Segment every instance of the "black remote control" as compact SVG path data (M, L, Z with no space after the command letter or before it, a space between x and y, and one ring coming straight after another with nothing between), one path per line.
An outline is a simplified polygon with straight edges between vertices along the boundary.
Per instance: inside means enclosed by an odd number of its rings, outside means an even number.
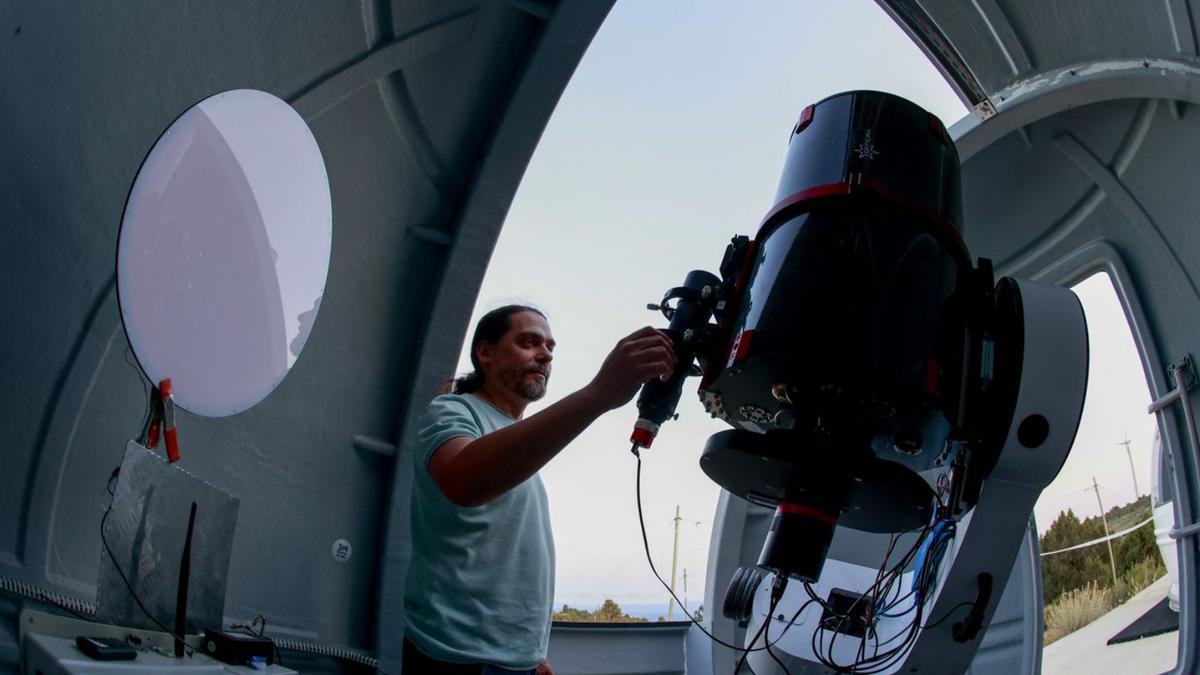
M132 660L136 658L137 651L121 640L114 638L77 636L75 645L85 654L93 659L106 661L119 660Z

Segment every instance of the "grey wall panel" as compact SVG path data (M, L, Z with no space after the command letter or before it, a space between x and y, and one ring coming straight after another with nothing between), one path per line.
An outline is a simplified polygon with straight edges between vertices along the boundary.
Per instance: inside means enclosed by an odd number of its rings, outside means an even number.
M1200 302L1196 281L1187 261L1195 259L1199 245L1190 228L1191 215L1197 205L1190 179L1192 153L1186 150L1200 140L1193 118L1175 119L1169 105L1153 101L1113 101L1081 107L1036 123L1027 136L1032 144L1022 149L1019 135L1011 134L972 159L964 177L969 243L978 254L991 254L1002 268L1028 275L1096 239L1110 240L1122 251L1138 289L1155 297L1146 306L1152 323L1198 325L1177 310ZM1058 191L1075 200L1069 208L1057 210L1063 200ZM1040 239L1029 239L1020 228L1041 232ZM1024 176L1019 184L1004 181L1008 175ZM989 208L1007 202L1010 209ZM1107 125L1108 133L1095 133ZM1029 157L1043 158L1030 163Z
M1136 0L1070 0L1066 2L1031 2L1027 0L878 0L882 6L912 4L920 7L944 34L998 107L1008 97L1001 90L1055 71L1120 61L1141 64L1145 60L1167 59L1195 65L1199 51L1196 4L1190 0L1162 0L1153 3Z
M951 42L987 91L994 91L1010 82L1021 73L1028 73L1031 66L1027 48L1013 29L1002 9L992 0L976 0L966 2L950 1L920 3Z
M35 423L53 403L63 367L79 338L83 323L111 277L116 234L126 193L143 155L168 123L197 99L223 89L250 85L282 93L302 82L304 69L324 69L352 55L351 30L341 31L345 44L338 44L333 26L345 25L346 5L331 2L303 17L280 17L278 11L259 6L232 13L226 5L194 4L181 11L152 2L115 11L102 5L77 6L73 3L31 3L9 7L8 23L0 34L0 76L6 95L0 114L7 148L0 156L0 173L6 177L3 197L9 240L1 253L7 289L21 289L0 299L5 317L23 330L9 330L0 366L24 382L20 392L7 395L14 407L5 406L12 448L31 448L45 432L46 422ZM0 491L0 513L18 513L27 497L24 482L37 455L18 453L10 464L15 483ZM328 49L301 48L284 28L328 34ZM0 548L20 556L22 544L6 526ZM300 62L287 76L279 65L278 54L289 54Z
M49 392L44 415L49 421L26 492L31 503L25 520L26 561L46 570L41 576L65 588L83 589L93 582L98 554L96 497L123 444L136 430L144 405L141 390L110 376L125 351L109 284L116 233L125 194L141 156L165 126L194 100L215 90L251 85L275 91L279 81L308 79L302 70L286 76L254 72L271 66L282 72L280 56L296 51L297 67L319 72L351 57L361 25L356 14L346 15L338 4L337 15L275 16L237 14L224 7L210 15L140 14L131 22L125 17L49 16L62 33L76 21L96 21L112 40L159 52L155 63L146 63L145 54L73 52L59 45L85 78L91 69L111 80L127 71L142 72L144 81L118 80L87 101L98 114L80 124L77 110L41 119L49 136L73 137L83 158L102 165L105 153L125 156L121 172L42 153L41 162L58 163L55 170L79 173L77 187L68 176L47 177L21 195L58 190L61 200L48 200L37 222L64 228L59 239L40 231L25 248L9 250L25 264L9 266L24 277L67 282L38 284L21 337L46 346L61 340L39 316L44 311L80 320L70 303L87 298L68 287L81 279L96 278L106 299L81 339L82 350L65 358L46 348L45 362L71 361L62 390ZM338 641L361 641L371 617L345 605L368 605L373 579L372 552L378 528L378 505L387 476L349 450L349 432L324 423L337 418L358 431L364 413L375 418L375 426L389 425L393 406L370 395L341 399L311 415L313 392L299 389L303 374L289 380L259 408L234 418L208 421L181 414L180 425L188 469L247 499L234 555L230 592L243 602L231 605L231 613L264 611L288 618L275 622ZM321 355L321 325L339 298L328 298L308 353L297 363L297 374L315 366L353 376L353 370ZM363 556L335 570L326 529L359 541ZM280 34L289 30L344 36L317 49L284 48ZM128 113L140 122L137 132L117 130L98 135L87 122ZM77 260L57 277L45 275L44 266L60 258L63 243L79 248ZM55 96L86 88L55 72L35 94L47 88ZM338 185L354 180L352 168L339 171L335 156L328 158L338 211ZM73 202L76 186L84 198L94 195L104 206ZM308 594L290 592L302 580L312 580ZM59 203L80 210L78 215L59 213ZM29 382L45 380L34 363ZM25 124L39 116L26 114L19 117Z
M1164 56L1173 54L1172 30L1165 3L1128 2L1119 0L1103 2L1084 0L1069 0L1049 3L996 0L1024 44L1029 47L1031 59L1041 71L1071 64L1108 58L1115 54L1141 54L1145 56Z
M442 163L458 169L448 176L448 185L458 196L472 178L482 148L480 143L495 131L503 105L478 106L479 101L500 102L509 96L512 81L524 61L532 40L542 23L508 4L498 4L474 14L476 38L453 49L453 58L445 64L417 63L405 72L408 90L414 101L414 109ZM462 125L463 119L470 119L470 124Z
M113 468L119 464L126 442L136 434L140 425L139 401L145 396L138 371L127 355L125 337L117 315L115 293L107 293L96 319L89 330L52 411L36 477L32 485L26 535L25 563L34 567L56 585L89 599L94 595L100 551L99 525L106 482Z
M1019 133L1013 132L991 146L987 158L980 158L981 164L989 164L988 169L963 174L964 211L970 215L964 218L964 233L973 255L992 258L997 264L1014 254L1014 241L1024 245L1042 234L1065 215L1076 211L1092 182L1070 170L1070 163L1059 154L1045 149L1032 150ZM1047 163L1052 166L1051 171L1061 178L1052 184L1030 179ZM1012 208L1012 200L1017 200L1022 208L1018 211Z
M964 204L971 216L965 221L964 231L974 254L991 258L1000 265L1064 228L1071 228L1095 206L1094 180L1079 170L1074 160L1062 150L1065 136L1074 139L1105 165L1116 163L1135 151L1138 136L1131 131L1141 124L1143 107L1136 101L1113 101L1085 111L1073 110L1015 131L989 146L986 155L972 159L973 170L964 173Z
M1014 567L968 671L969 675L1008 675L1012 673L1040 673L1043 632L1043 622L1041 606L1042 588L1040 563L1038 559L1037 533L1033 519L1014 563Z
M1153 125L1146 136L1142 150L1132 161L1122 181L1150 220L1161 233L1180 261L1190 262L1200 260L1200 237L1196 237L1200 197L1197 193L1197 178L1200 174L1200 156L1192 149L1200 148L1200 120L1196 119L1200 109L1189 105L1180 120L1172 114L1171 106L1164 102L1157 107ZM1200 271L1191 267L1188 271L1194 284Z
M964 204L970 228L967 234L968 245L984 242L1001 262L998 273L1045 277L1049 281L1071 283L1090 271L1108 270L1126 303L1153 396L1164 396L1173 385L1167 381L1167 365L1184 355L1196 355L1200 324L1200 272L1195 265L1200 246L1192 219L1200 200L1194 187L1195 149L1200 139L1200 117L1191 114L1197 99L1186 86L1179 90L1189 101L1188 106L1153 98L1113 100L1113 87L1142 81L1114 70L1109 87L1100 73L1092 79L1031 92L1013 105L1013 110L1040 111L1044 118L1021 122L1033 131L1026 134L1028 153L1048 158L1056 153L1068 161L1025 165L1011 149L1014 134L995 142L981 144L970 136L994 136L1006 126L1004 111L995 120L999 127L974 126L962 140L972 149L964 166L964 182L974 187ZM1195 664L1194 546L1182 547L1180 667L1186 672ZM1160 427L1176 458L1181 490L1197 490L1196 456L1185 445L1178 408L1170 408L1160 418ZM1057 217L996 177L1026 167L1030 193L1048 195L1060 189L1079 196L1081 179L1087 184L1075 213ZM1012 221L1036 224L1044 234L1032 243L1006 227ZM1007 202L1012 206L1006 210L980 209L981 205ZM1195 514L1186 514L1180 522L1189 522ZM1185 511L1196 507L1186 502Z
M115 241L126 194L145 153L174 117L205 96L235 87L255 87L291 100L309 121L326 160L331 183L335 226L329 274L320 313L304 352L280 387L256 408L219 420L179 414L185 468L242 498L226 604L231 619L266 613L275 631L368 648L373 645L381 557L390 514L398 534L390 552L405 558L407 518L400 505L407 501L409 475L392 459L354 449L356 434L393 440L413 398L409 386L431 339L445 356L434 369L448 375L464 326L425 335L469 193L485 208L487 227L460 240L480 275L519 177L563 86L607 9L607 3L591 3L560 28L541 69L529 76L525 63L536 51L549 10L505 2L465 5L338 1L303 5L223 3L89 5L30 3L0 5L0 212L5 213L4 246L0 248L0 315L5 316L0 368L7 375L0 414L5 470L0 473L0 573L92 599L100 551L98 531L102 487L144 414L143 387L127 362L113 287ZM508 106L517 144L501 145L491 180L480 179L479 159L492 147ZM477 280L454 286L455 299L442 304L465 324L478 284ZM334 562L330 549L337 538L350 539L355 553L347 563ZM14 644L0 639L0 662L14 663ZM523 78L527 98L513 98L516 79ZM9 623L16 606L3 605L0 620Z

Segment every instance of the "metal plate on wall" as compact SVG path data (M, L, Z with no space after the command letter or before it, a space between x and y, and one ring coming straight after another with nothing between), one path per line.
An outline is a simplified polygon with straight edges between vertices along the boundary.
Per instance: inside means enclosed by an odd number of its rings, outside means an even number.
M225 591L240 500L172 465L158 455L131 441L126 448L103 536L120 570L102 547L96 614L101 620L125 626L160 630L139 607L121 577L123 573L148 611L166 627L173 629L180 567L192 502L197 505L190 559L187 633L223 625Z

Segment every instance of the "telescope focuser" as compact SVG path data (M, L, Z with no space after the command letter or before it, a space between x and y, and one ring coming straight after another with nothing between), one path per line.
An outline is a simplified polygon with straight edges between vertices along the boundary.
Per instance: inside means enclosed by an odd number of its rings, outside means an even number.
M685 378L701 374L701 369L695 363L697 357L704 358L712 343L712 330L709 323L721 295L721 280L709 272L694 270L687 275L683 285L669 290L659 305L648 305L648 309L661 312L670 322L664 332L671 340L677 360L675 369L667 380L654 379L644 384L637 401L639 416L631 436L632 443L641 448L649 448L662 423L674 417Z

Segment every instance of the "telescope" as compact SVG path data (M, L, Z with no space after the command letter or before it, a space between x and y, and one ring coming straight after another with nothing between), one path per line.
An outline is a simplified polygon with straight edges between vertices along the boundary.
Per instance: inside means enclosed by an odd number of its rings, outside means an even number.
M647 383L639 397L633 444L646 449L676 408L686 378L699 375L698 397L706 412L732 427L709 438L699 458L704 473L731 494L775 511L755 569L738 573L726 603L727 615L746 622L757 583L769 576L798 580L833 620L816 621L807 633L905 636L890 661L857 666L889 669L916 665L923 637L958 643L964 670L1006 581L1037 496L1061 469L1078 428L1087 383L1088 345L1083 309L1071 290L1021 279L995 278L989 259L973 259L965 243L958 152L939 119L906 99L880 92L856 91L831 96L804 109L793 129L775 201L753 236L734 236L716 273L694 270L659 303L680 359L671 379ZM824 578L830 547L840 530L912 539L910 554L894 576L910 595L917 621L889 622L887 615L909 607L878 598L887 561L839 560L832 580ZM960 621L924 630L919 616L958 603L971 606ZM850 667L814 645L788 654L829 667ZM877 585L855 584L863 569Z

